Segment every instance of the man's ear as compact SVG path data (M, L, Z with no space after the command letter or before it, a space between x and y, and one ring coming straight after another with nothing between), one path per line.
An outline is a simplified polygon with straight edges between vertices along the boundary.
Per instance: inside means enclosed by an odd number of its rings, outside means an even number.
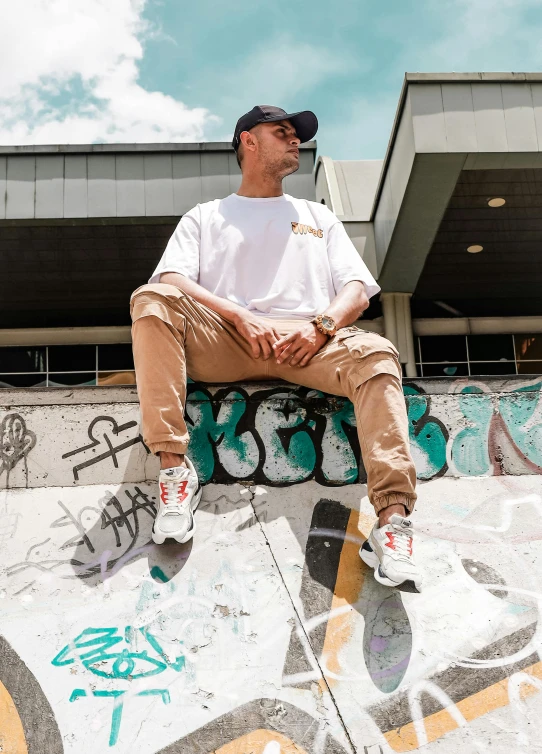
M240 140L243 145L245 152L247 151L254 152L257 146L257 141L255 136L252 132L247 131L240 133Z

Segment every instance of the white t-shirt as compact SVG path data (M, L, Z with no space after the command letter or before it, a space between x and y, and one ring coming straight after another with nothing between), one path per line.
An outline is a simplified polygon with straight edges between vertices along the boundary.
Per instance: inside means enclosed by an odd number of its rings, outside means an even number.
M149 283L157 283L162 273L175 272L184 275L216 295L236 303L260 316L285 319L296 318L310 319L324 312L337 293L350 281L363 281L369 298L381 290L350 240L342 224L325 205L285 195L268 198L246 198L234 193L225 198L199 204L182 217Z

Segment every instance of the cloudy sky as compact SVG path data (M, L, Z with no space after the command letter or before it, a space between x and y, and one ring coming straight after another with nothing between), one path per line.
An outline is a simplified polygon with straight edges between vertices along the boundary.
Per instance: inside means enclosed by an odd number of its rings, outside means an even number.
M319 117L318 152L340 159L379 158L384 154L405 71L542 71L542 0L306 0L0 0L0 144L190 141L230 139L237 117L255 104L275 104L288 110L313 109Z

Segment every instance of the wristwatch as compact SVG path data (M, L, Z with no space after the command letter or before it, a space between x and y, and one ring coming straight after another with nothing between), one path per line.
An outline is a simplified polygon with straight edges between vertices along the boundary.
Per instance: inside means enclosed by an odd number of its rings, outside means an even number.
M337 326L335 320L329 315L325 315L320 314L311 321L321 333L331 337L335 334L337 330Z

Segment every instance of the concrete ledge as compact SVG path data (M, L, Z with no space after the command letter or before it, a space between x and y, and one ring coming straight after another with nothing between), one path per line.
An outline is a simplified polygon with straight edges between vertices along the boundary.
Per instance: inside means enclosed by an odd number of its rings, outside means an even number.
M71 405L113 403L138 403L137 390L135 386L103 386L101 387L57 387L22 389L0 388L0 407L7 407L41 405ZM404 379L405 394L409 394L411 387L421 393L444 395L463 391L467 387L480 387L485 392L495 393L515 391L519 389L523 392L540 392L542 388L542 376L533 375L512 377L486 376L478 378L451 378L447 377ZM293 386L289 383L274 381L259 382L255 381L238 384L249 395L264 389ZM231 385L230 383L215 383L202 386L213 394ZM188 397L189 401L197 400L191 392Z
M238 481L279 486L313 480L328 487L366 481L352 405L346 399L283 383L256 383L233 385L204 385L190 383L186 412L191 438L191 456L203 482L229 483ZM157 477L157 460L143 443L139 427L139 408L135 387L56 389L0 391L1 487L38 487L140 482ZM406 380L404 389L410 422L410 442L420 481L446 475L451 477L542 474L542 378L485 378L478 380L456 379Z

